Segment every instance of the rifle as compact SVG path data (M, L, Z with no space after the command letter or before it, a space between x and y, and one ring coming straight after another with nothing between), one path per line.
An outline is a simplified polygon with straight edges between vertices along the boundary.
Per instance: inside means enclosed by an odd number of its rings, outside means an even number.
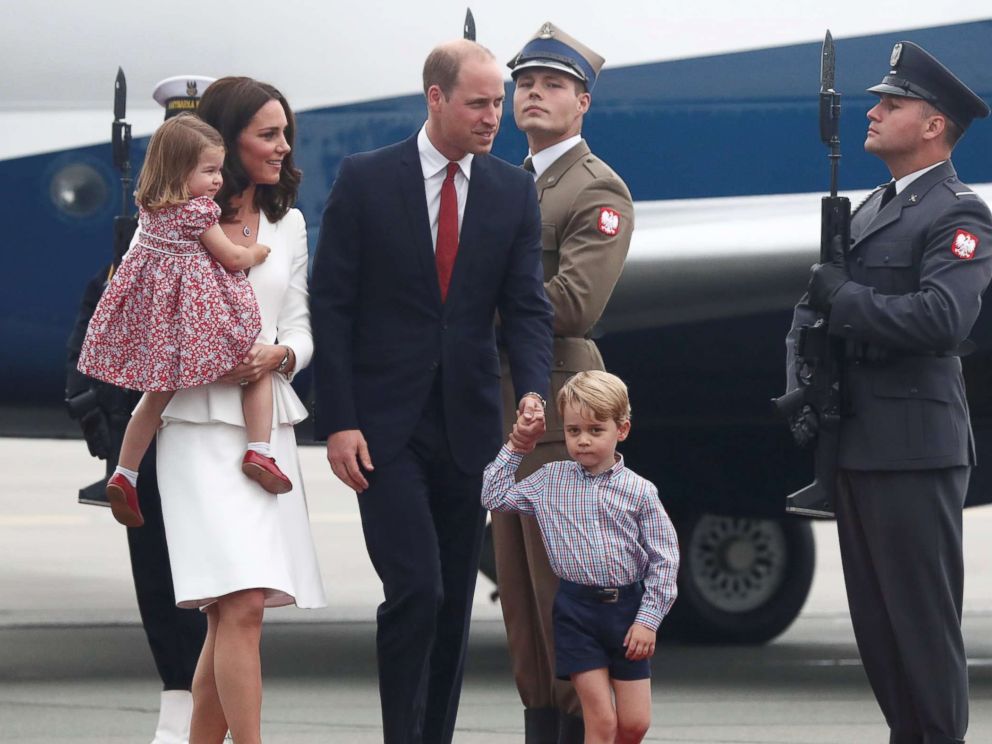
M105 277L97 276L88 284L73 333L68 343L66 404L70 417L79 420L91 455L108 461L108 476L116 464L124 429L135 402L134 395L127 391L86 377L75 368L88 323L105 285L109 281L127 249L137 226L137 219L132 210L132 184L130 164L131 127L124 119L126 115L126 82L123 71L119 67L115 81L114 104L114 120L112 126L112 150L114 165L120 172L122 191L121 213L113 219L113 261ZM106 482L105 478L79 490L79 502L109 506L104 490Z
M133 198L130 159L131 137L131 125L125 121L127 89L123 70L119 67L115 81L114 108L114 120L112 124L112 143L114 166L119 170L122 190L121 213L114 218L114 255L111 275L123 257L137 228L137 218L131 207Z
M806 435L816 440L814 478L812 483L787 497L785 512L813 517L830 518L834 516L836 477L842 403L842 379L843 341L829 336L827 315L819 314L813 323L799 326L795 348L795 367L798 385L796 389L773 401L775 408L792 425L794 437L799 441ZM841 155L839 134L840 94L834 90L835 62L834 42L828 29L823 44L821 58L821 87L819 97L820 139L829 147L830 175L830 195L821 200L821 230L820 263L828 263L846 251L850 241L850 199L837 196L838 167ZM815 417L815 424L809 425L808 416Z

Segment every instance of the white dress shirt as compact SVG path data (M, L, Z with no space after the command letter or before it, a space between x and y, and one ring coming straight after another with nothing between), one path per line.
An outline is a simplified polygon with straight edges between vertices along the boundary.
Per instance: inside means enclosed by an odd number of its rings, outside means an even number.
M896 194L899 194L914 181L926 173L947 161L941 161L932 165L919 170L902 177L895 182L895 186Z
M433 246L436 252L441 190L445 178L449 161L431 142L427 134L425 124L420 130L417 141L424 180L428 213L430 222ZM469 187L473 154L468 152L459 162L459 171L455 174L454 182L457 199L459 236L461 229Z
M535 181L560 157L582 141L581 135L579 134L562 141L542 150L536 154L530 153L534 174Z

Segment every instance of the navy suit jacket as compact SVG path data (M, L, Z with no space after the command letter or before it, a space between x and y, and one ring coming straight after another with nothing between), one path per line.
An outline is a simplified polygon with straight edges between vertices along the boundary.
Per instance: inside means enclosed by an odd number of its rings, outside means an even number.
M373 463L388 462L407 444L422 413L435 378L440 373L444 413L452 456L462 471L479 473L497 452L501 443L500 367L493 320L499 310L502 337L509 354L517 397L532 391L546 397L550 377L552 309L544 291L541 263L541 221L533 179L528 173L490 155L474 156L456 259L446 302L441 301L416 134L406 141L371 152L350 156L343 161L323 213L311 285L311 306L315 345L315 434L320 440L340 430L360 429L367 440Z

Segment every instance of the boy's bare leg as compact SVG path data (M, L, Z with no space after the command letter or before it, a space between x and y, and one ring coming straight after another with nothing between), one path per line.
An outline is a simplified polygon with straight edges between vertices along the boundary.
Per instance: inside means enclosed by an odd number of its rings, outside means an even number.
M578 673L572 675L572 681L581 703L585 730L585 744L615 744L617 729L617 713L614 707L612 691L607 668L606 667Z
M244 387L243 408L249 442L270 442L273 414L272 383L271 374L264 374L260 379Z
M173 396L175 391L147 392L143 394L125 430L118 462L119 466L136 472L161 423L161 415Z
M621 680L612 680L616 703L617 727L616 744L640 744L649 729L651 716L651 698L650 679L625 681Z

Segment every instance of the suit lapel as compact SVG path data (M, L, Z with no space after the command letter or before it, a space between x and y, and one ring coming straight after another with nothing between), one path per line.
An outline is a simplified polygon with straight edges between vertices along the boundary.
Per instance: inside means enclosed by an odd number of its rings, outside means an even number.
M438 282L433 243L427 207L423 172L417 142L417 134L404 143L400 159L400 187L409 225L409 233L412 239L413 247L427 283L440 305L440 290Z
M903 210L917 206L934 186L955 175L955 171L951 163L948 161L927 172L911 183L897 195L883 208L879 210L877 206L881 199L881 193L873 198L874 204L869 205L876 212L869 222L863 234L858 237L855 245L859 244L885 227L895 222L901 218Z
M555 187L560 181L562 177L568 170L582 159L591 154L591 152L584 139L558 158L537 180L536 184L539 202L543 199L545 190Z

